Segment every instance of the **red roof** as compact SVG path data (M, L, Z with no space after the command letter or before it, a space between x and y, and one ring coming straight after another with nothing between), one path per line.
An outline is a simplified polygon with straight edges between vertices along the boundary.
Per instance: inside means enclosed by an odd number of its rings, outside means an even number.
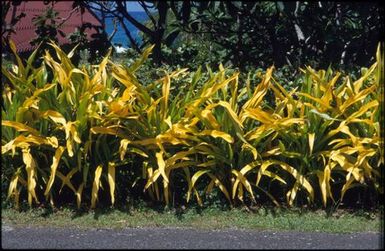
M102 26L99 20L87 8L82 15L79 9L70 14L73 9L73 1L57 1L51 2L45 5L43 1L22 1L20 5L16 6L11 5L6 17L6 23L10 23L15 7L15 18L23 11L27 16L21 18L14 27L15 33L11 33L10 37L14 42L18 52L23 52L32 50L37 47L30 44L31 40L37 37L35 30L36 29L32 21L33 17L43 14L46 10L48 6L53 6L53 9L58 12L58 18L66 18L70 16L63 24L60 29L60 30L64 32L66 36L76 30L74 29L85 23L90 23L93 25ZM59 44L62 45L70 42L68 39L58 34L57 36ZM92 40L91 35L96 33L96 29L87 28L85 31L89 40Z

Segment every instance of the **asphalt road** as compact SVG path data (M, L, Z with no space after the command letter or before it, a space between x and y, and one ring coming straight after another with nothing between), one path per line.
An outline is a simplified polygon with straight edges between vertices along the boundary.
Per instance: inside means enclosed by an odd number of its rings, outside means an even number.
M109 229L94 229L86 230L78 229L56 228L16 227L2 226L1 240L3 249L366 249L379 249L383 247L383 234L377 233L336 234L320 233L316 233L263 231L237 230L233 229L223 230L204 230L169 228L133 228L117 230Z

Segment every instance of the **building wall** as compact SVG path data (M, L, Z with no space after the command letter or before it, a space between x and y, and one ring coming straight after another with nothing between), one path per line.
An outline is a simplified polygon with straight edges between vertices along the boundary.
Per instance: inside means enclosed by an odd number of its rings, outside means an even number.
M45 5L43 1L22 1L20 5L11 7L6 16L6 23L11 23L12 15L17 16L23 11L26 15L14 26L15 33L11 33L10 37L14 42L18 52L32 51L37 46L32 46L29 42L37 36L35 32L36 27L33 25L32 18L42 14L46 10L49 5L52 5L54 9L59 12L58 16L61 18L68 18L60 29L67 35L75 31L75 29L85 23L90 23L93 25L102 26L99 20L92 13L87 10L82 14L81 14L80 10L73 11L73 1L61 1L52 3L52 2ZM68 39L58 34L57 38L60 45L69 43ZM86 29L87 38L92 41L91 35L97 32L95 29Z

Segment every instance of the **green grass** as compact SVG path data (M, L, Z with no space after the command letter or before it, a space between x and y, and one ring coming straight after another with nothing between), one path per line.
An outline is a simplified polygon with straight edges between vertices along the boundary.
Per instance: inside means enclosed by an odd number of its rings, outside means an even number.
M39 208L25 210L20 212L13 209L2 209L2 220L3 224L9 224L15 226L36 226L94 228L116 228L114 229L133 227L181 227L203 229L222 229L227 228L265 230L280 230L311 231L335 233L376 232L381 232L382 213L376 212L370 212L359 210L352 213L345 210L339 210L328 216L326 212L322 210L315 211L296 209L273 209L261 208L251 212L244 209L240 209L222 210L215 207L203 209L173 210L157 210L145 207L135 209L99 209L92 211L80 213L74 209L64 208L57 210Z

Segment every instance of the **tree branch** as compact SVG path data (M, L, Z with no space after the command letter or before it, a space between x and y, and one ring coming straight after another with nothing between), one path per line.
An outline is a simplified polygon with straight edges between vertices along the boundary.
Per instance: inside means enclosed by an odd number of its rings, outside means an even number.
M156 21L155 19L149 11L146 4L145 5L144 1L138 1L141 6L142 6L145 11L147 15L151 20L154 26L156 25Z
M65 18L61 18L62 22L58 24L58 28L59 27L65 23L63 22L65 22L71 17L73 13L79 10L79 6L78 6L75 8L71 11L70 11L69 15Z
M182 18L180 14L177 9L177 7L175 1L170 1L170 7L172 11L174 14L174 15L179 22Z
M130 15L125 7L125 2L123 2L117 1L117 10L137 28L144 33L152 37L154 36L154 32L148 28L144 25L139 22Z
M113 31L108 38L108 41L111 42L112 38L113 38L117 31L117 20L115 17L113 20L114 29Z
M121 22L122 27L124 30L131 43L131 44L136 51L140 54L142 53L139 47L136 43L135 41L131 35L130 31L129 30L125 24L122 18L119 18L120 24Z

